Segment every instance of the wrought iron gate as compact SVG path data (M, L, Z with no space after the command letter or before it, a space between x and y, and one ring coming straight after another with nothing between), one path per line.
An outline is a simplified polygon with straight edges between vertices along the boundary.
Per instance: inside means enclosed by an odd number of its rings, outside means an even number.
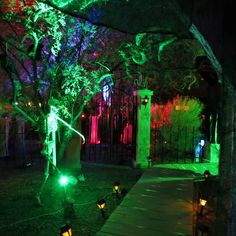
M155 128L151 129L151 154L152 158L155 163L189 163L193 162L194 158L194 149L199 139L199 132L192 127L186 126L176 127L175 129L171 128Z
M108 163L126 165L132 165L132 161L135 159L136 147L136 97L133 96L133 93L126 93L116 89L111 95L109 101L105 101L101 95L101 94L97 97L94 105L88 104L94 108L86 113L86 108L82 120L82 130L86 137L86 143L82 146L81 161L86 161L104 163Z

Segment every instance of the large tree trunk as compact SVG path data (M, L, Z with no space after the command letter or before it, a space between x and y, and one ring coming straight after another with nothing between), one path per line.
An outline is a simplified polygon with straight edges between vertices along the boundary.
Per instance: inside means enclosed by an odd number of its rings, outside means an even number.
M235 61L236 53L236 28L230 26L235 17L235 14L233 6L234 1L227 1L225 10L223 26L224 33L221 44L216 46L223 48L222 52L223 56L221 61L223 68L223 80L222 105L220 113L221 115L221 126L220 130L221 134L220 140L221 146L220 161L219 165L220 173L220 182L221 190L219 196L217 218L224 220L217 224L217 229L214 235L219 236L223 235L228 236L236 236L236 133L235 135L236 127L236 59Z
M81 141L79 136L73 135L69 142L67 147L65 151L65 166L71 169L81 169L80 156L81 151L81 147L80 143Z
M221 148L219 168L220 182L220 189L218 197L217 214L215 236L221 236L223 235L228 236L236 236L236 145L235 147L236 141L235 129L236 127L236 92L229 79L225 76L223 83L222 92L221 117L220 132Z
M65 151L72 136L72 132L74 131L70 130L66 130L60 142L57 142L57 158L59 162L59 163L63 163L63 162L65 158Z
M80 136L77 135L79 134L75 134L72 130L68 129L63 136L62 140L60 143L58 148L58 152L57 156L60 164L71 169L80 169L81 167L80 160L81 144L80 146L81 140ZM80 130L80 122L76 122L78 123L76 125L72 124L70 125L73 127L77 130Z

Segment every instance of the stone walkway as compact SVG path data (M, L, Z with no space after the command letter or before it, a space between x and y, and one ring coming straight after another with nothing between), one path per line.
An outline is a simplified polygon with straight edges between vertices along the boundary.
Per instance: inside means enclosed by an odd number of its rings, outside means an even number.
M203 163L205 164L176 164L158 165L146 170L142 176L112 214L98 233L97 236L106 236L110 235L125 236L172 236L183 235L188 236L192 235L192 216L193 178L197 175L201 174L208 168L212 174L217 174L217 165L215 164Z

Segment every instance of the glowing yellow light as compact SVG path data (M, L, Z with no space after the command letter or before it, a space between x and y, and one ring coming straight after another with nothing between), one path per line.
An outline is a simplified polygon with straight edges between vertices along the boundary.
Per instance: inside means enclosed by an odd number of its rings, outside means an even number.
M106 200L102 199L97 201L97 205L99 209L104 209L105 207L106 202L104 201Z
M61 236L72 236L72 230L70 226L66 224L66 225L61 228Z
M114 189L117 191L119 188L119 186L114 186Z
M66 232L62 233L62 236L72 236L72 232L71 228Z
M189 106L186 106L176 105L175 109L178 110L186 111L189 110Z
M143 98L142 103L146 108L146 106L149 100L148 96L147 95Z
M204 207L206 205L207 201L208 200L202 199L200 199L200 205Z
M119 182L115 182L114 185L114 190L117 191L118 191L120 187L120 183Z
M146 104L148 102L148 98L149 97L145 96L144 101Z
M99 209L104 209L105 207L105 203L101 204L98 204Z

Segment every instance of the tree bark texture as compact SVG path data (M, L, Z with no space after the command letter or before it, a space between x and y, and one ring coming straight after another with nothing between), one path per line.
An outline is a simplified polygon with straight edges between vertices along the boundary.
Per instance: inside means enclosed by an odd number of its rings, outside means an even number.
M236 137L235 133L236 119L236 92L229 78L225 75L223 80L222 93L221 106L220 129L221 149L219 166L220 184L220 189L218 197L217 214L216 224L215 231L214 235L219 236L225 235L226 236L236 236Z
M59 162L60 163L67 167L74 168L72 169L76 168L80 169L81 168L80 161L80 147L81 147L80 143L81 141L79 136L72 131L72 130L69 129L65 131L65 132L60 143L58 141L58 153L57 155ZM80 130L80 122L78 122L79 125L76 125L79 129ZM70 125L74 128L75 124L74 123Z

